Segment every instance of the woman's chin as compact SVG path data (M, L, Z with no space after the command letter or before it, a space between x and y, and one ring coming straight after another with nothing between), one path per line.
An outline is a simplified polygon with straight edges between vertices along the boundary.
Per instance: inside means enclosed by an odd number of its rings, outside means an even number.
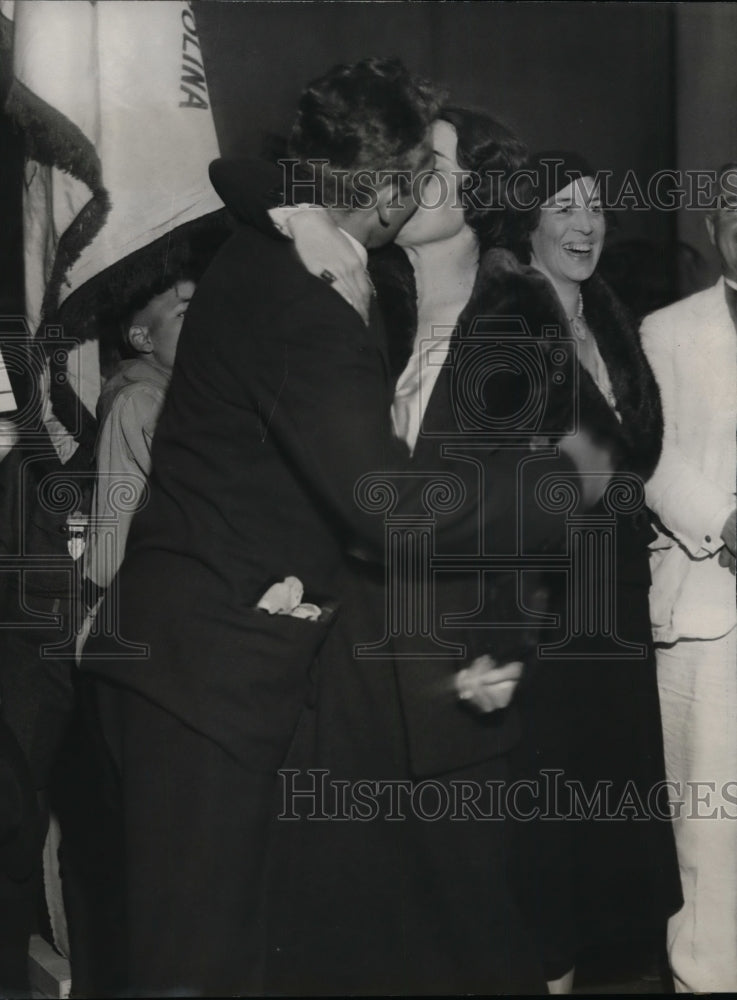
M564 273L569 280L579 283L587 280L594 274L600 257L600 253L593 253L588 256L577 259L575 258L570 258L565 262Z
M589 279L593 274L596 269L596 262L591 260L589 261L582 261L566 268L565 272L565 276L568 280L579 284Z
M444 240L449 237L449 226L440 224L442 219L424 216L419 218L418 213L410 219L398 233L395 241L398 245L406 248L415 247Z
M405 248L411 248L415 246L420 245L432 240L432 236L428 239L427 235L419 231L413 233L410 223L397 234L394 242L399 246Z

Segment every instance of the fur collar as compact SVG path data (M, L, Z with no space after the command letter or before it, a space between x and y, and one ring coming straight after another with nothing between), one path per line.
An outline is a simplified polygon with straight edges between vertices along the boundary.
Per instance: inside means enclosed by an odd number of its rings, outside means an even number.
M387 332L387 349L392 377L394 384L405 368L411 356L418 327L417 291L413 268L407 256L401 248L392 243L380 249L370 251L368 269L376 290L378 306Z
M628 468L646 480L652 475L661 453L663 430L663 419L660 395L656 380L642 348L639 333L626 310L601 277L595 274L582 287L584 313L608 372L621 420L620 432L623 440Z
M578 381L578 418L590 432L614 445L620 467L648 479L657 464L662 444L662 413L657 385L640 343L639 335L622 305L600 277L595 275L582 287L584 313L609 374L621 421L617 419L587 372L579 365L576 374ZM537 337L543 326L559 326L569 337L568 323L555 290L546 278L534 268L522 265L510 251L496 248L483 255L470 300L460 317L454 347L462 346L479 317L523 317L532 335ZM401 248L391 247L372 255L370 268L388 333L389 354L395 379L399 376L410 356L417 329L416 287L411 265ZM549 382L546 388L548 395L548 418L551 426L568 426L573 421L571 392ZM494 398L486 400L489 408L499 404L508 412L516 407L494 388ZM505 385L509 393L524 391L512 378ZM554 350L555 340L543 344L547 352Z
M662 444L663 424L659 390L641 345L639 335L625 309L600 277L595 275L582 286L584 313L608 372L619 415L618 420L586 370L578 365L578 419L589 431L614 445L620 467L647 479L652 474L659 458ZM543 326L558 325L571 337L567 319L554 289L546 277L534 268L524 265L508 250L492 249L482 259L471 299L461 317L461 336L475 316L490 315L523 316L533 336L539 336ZM571 403L549 383L548 390L559 410ZM554 339L546 349L553 350Z

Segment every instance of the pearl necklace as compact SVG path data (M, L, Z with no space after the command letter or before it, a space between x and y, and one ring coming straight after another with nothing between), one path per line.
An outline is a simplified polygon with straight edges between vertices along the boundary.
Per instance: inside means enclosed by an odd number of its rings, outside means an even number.
M587 331L585 320L583 316L583 300L581 291L579 289L577 310L574 316L569 317L569 323L574 334L580 341L586 341Z
M622 419L617 406L617 401L614 395L608 373L597 347L595 339L590 334L583 312L583 298L580 289L576 314L568 319L570 325L574 335L581 345L578 350L578 360L587 370L613 410L620 423Z

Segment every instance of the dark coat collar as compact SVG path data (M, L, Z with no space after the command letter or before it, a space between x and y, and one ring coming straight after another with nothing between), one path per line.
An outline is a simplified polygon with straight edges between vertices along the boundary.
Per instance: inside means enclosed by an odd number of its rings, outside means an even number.
M620 433L623 440L629 469L647 480L653 472L661 454L663 431L663 419L660 395L656 380L642 348L639 332L626 310L603 280L597 274L582 286L584 313L588 325L595 337L599 351L607 369L621 420Z
M368 269L377 292L377 302L386 330L387 351L392 379L394 384L405 368L411 355L418 327L417 294L413 268L403 250L393 243L378 250L369 251Z
M658 388L641 346L638 333L625 310L602 279L595 275L583 287L584 311L609 375L621 422L616 417L587 372L579 365L576 373L578 414L583 425L596 435L612 440L620 457L620 467L648 479L659 459L662 441L662 413ZM450 358L457 357L453 349L468 336L479 317L522 317L533 336L539 336L543 327L558 326L570 338L567 319L552 285L538 270L521 264L508 250L492 249L483 256L471 297L461 316L451 344ZM402 250L392 246L373 255L370 266L388 332L388 346L394 379L399 377L410 356L417 329L416 287L411 265ZM549 382L550 409L557 411L556 426L564 426L574 418L565 410L573 404L569 391L560 391ZM429 409L447 405L447 395L439 379L429 405L425 420L437 418ZM444 375L452 382L451 360ZM555 348L552 339L546 350Z

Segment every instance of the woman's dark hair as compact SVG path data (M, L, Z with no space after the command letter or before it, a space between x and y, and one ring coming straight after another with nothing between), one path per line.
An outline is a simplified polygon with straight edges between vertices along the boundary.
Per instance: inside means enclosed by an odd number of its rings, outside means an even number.
M481 253L495 246L513 248L520 242L525 230L524 213L519 213L510 201L510 178L527 163L528 149L512 130L483 111L452 105L441 107L438 117L454 127L458 138L457 155L459 166L473 174L470 183L464 184L462 194L466 221L478 237Z

